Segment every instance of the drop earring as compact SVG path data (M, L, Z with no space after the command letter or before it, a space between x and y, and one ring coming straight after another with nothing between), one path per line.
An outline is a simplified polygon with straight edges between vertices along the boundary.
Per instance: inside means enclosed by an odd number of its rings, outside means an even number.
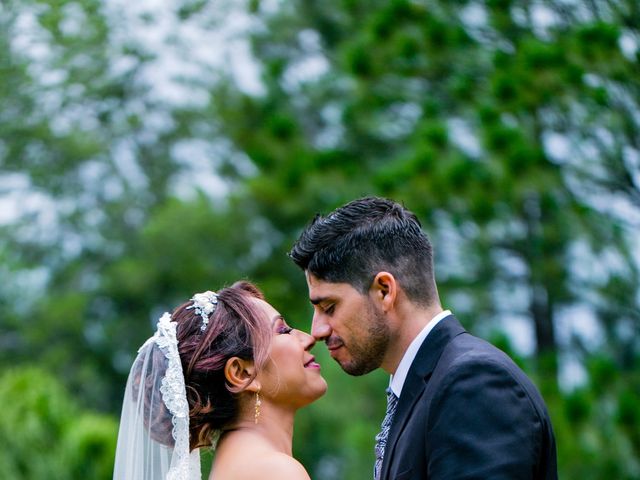
M259 417L261 412L260 411L261 401L259 393L260 391L259 389L257 392L256 390L255 407L254 420L255 424L258 424Z

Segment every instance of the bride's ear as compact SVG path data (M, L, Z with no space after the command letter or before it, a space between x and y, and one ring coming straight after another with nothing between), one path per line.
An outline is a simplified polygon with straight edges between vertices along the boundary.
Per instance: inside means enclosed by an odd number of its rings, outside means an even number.
M258 381L254 378L255 372L255 366L253 361L242 359L238 357L232 357L227 360L224 370L225 377L228 384L235 390L260 391L260 386Z

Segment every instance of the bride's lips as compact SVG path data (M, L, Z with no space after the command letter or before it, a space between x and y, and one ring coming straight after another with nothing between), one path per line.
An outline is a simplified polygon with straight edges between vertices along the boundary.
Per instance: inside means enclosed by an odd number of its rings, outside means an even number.
M313 357L307 361L304 365L304 368L313 368L320 369L320 365L316 362L315 361L315 357Z

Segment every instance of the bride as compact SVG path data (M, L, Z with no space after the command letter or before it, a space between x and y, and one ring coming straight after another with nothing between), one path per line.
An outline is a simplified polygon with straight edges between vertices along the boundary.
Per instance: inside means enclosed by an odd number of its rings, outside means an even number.
M284 319L265 299L255 286L247 282L238 282L216 293L209 291L195 295L188 301L160 318L156 332L140 349L131 370L125 392L115 461L114 480L189 480L201 478L198 448L216 447L210 479L310 479L304 468L292 455L293 422L296 411L324 394L328 386L320 374L320 367L309 352L314 343L313 337L288 326Z

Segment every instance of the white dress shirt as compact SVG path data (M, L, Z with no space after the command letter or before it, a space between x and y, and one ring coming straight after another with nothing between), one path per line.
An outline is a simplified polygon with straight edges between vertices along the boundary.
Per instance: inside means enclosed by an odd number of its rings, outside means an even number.
M399 398L409 370L419 349L428 335L439 322L451 314L451 310L444 310L429 321L421 331L410 344L402 358L394 375L391 376L390 381L390 387L394 394Z

